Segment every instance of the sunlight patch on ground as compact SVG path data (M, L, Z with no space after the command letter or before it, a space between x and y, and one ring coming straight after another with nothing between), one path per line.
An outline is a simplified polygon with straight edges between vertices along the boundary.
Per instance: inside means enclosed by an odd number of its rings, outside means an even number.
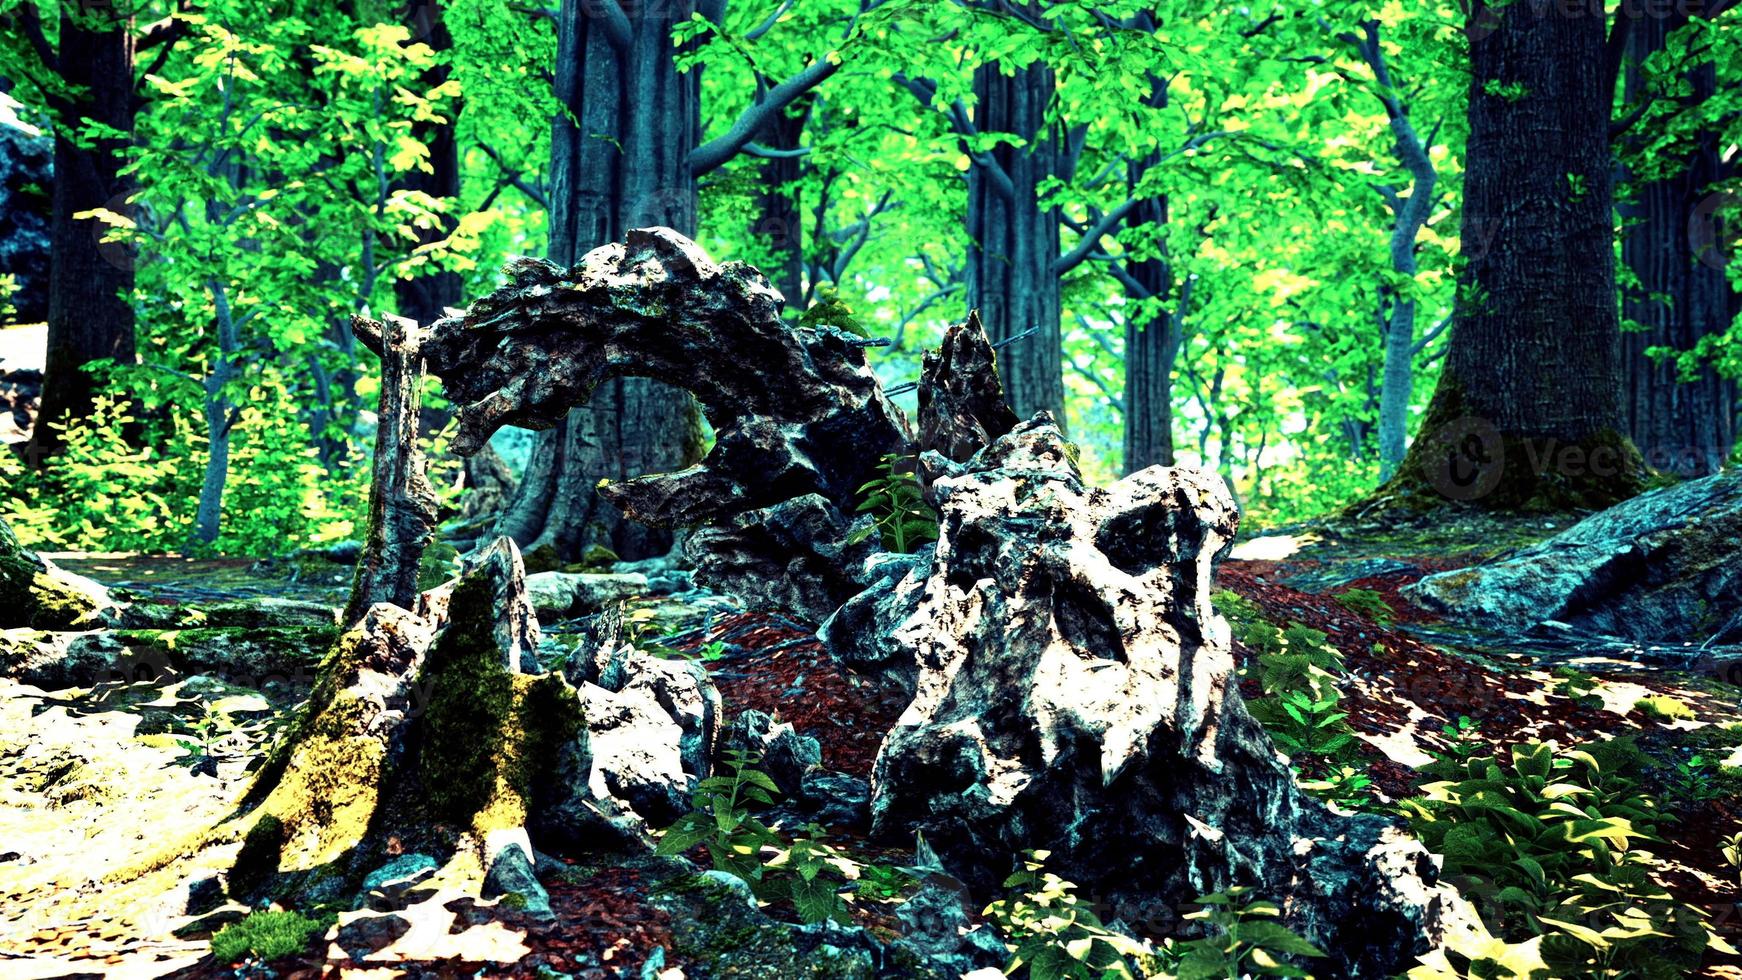
M1260 561L1279 561L1288 558L1316 539L1313 535L1289 535L1283 534L1257 537L1236 543L1229 556L1232 560Z

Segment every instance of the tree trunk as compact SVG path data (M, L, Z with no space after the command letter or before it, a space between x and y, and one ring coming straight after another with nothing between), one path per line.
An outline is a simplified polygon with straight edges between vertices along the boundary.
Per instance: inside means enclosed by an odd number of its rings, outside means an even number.
M234 407L224 391L237 371L234 359L240 348L239 340L225 285L215 280L207 284L214 306L214 323L218 342L212 366L204 382L203 412L207 430L208 458L196 511L194 539L198 544L212 545L221 533L222 503L226 485ZM208 217L214 209L208 206Z
M803 310L803 236L802 213L796 184L803 172L803 158L794 156L765 159L759 165L761 183L756 193L757 221L752 232L765 240L780 259L764 271L786 301L785 313L788 319L796 319ZM809 99L801 106L777 115L765 130L763 144L778 151L795 150L800 146L809 113Z
M1447 361L1419 437L1393 486L1427 506L1449 499L1499 508L1601 508L1639 492L1645 469L1623 428L1619 333L1613 251L1611 161L1608 132L1614 78L1605 66L1605 18L1564 15L1559 7L1516 4L1494 8L1478 4L1469 15L1495 27L1474 32L1462 239L1464 260Z
M133 286L133 255L127 246L101 243L108 227L93 219L74 216L97 208L124 212L132 181L120 175L122 141L98 139L84 149L74 144L71 132L87 120L130 134L134 123L132 15L110 5L75 4L65 0L59 30L58 62L60 78L83 95L57 102L50 232L51 246L47 347L42 404L24 459L35 466L58 449L62 437L55 425L89 415L95 388L84 366L104 358L131 363L135 356L134 317L129 294Z
M556 92L567 112L556 114L553 130L550 257L560 265L572 265L593 248L622 239L629 228L662 225L690 236L695 228L698 190L687 161L699 135L698 72L677 73L671 26L690 17L694 2L624 6L627 35L615 37L601 5L579 0L564 0L559 14ZM497 530L521 543L534 570L580 558L590 544L604 545L626 559L662 554L672 546L671 532L630 523L594 492L601 479L620 481L634 476L683 468L700 457L700 431L690 395L637 377L606 382L587 405L572 411L565 422L542 434L519 494Z
M410 611L418 606L420 561L437 521L436 499L425 472L425 462L418 438L424 372L420 326L407 318L391 317L382 323L361 318L353 322L360 339L381 359L381 379L367 541L344 617L347 628L360 623L370 608L378 603L388 603Z
M1623 318L1644 329L1631 329L1622 335L1624 414L1627 430L1651 467L1691 478L1720 470L1736 442L1737 385L1705 367L1692 381L1681 382L1675 363L1648 357L1649 348L1691 349L1702 337L1727 330L1736 310L1736 296L1726 280L1724 256L1718 252L1711 213L1713 185L1725 176L1718 132L1699 131L1676 172L1658 179L1634 181L1631 198L1620 206L1623 219L1622 258L1639 282L1622 293ZM1667 36L1688 22L1685 13L1662 17L1640 17L1631 24L1626 101L1631 104L1648 97L1638 63L1664 46ZM1715 66L1710 61L1689 72L1689 104L1696 105L1715 96L1717 82Z
M1027 142L1018 149L1003 144L989 154L996 166L977 164L969 170L968 230L971 244L967 275L969 306L977 309L995 345L1037 327L1036 334L999 349L999 370L1010 406L1023 419L1040 410L1050 410L1061 424L1065 421L1060 328L1061 302L1059 275L1053 270L1060 254L1060 215L1056 209L1041 208L1039 185L1057 171L1058 137L1044 119L1055 86L1051 68L1039 63L1007 75L995 64L978 69L973 83L978 104L975 122L980 133L1015 133Z
M428 146L430 173L415 169L400 179L400 186L407 190L420 191L435 198L457 201L460 191L460 163L455 128L460 106L456 99L445 123L414 122L411 137ZM462 279L457 272L444 271L396 281L395 289L400 315L426 327L444 315L445 308L462 306ZM414 37L422 38L443 58L452 50L452 39L443 19L441 3L409 3L407 18ZM441 62L422 75L418 82L426 91L444 83L451 74L450 66ZM419 245L439 240L451 232L457 220L450 214L439 228L419 231Z
M1188 315L1189 285L1182 288L1177 308L1170 310L1164 304L1173 301L1174 273L1169 260L1162 255L1127 264L1127 270L1132 280L1127 291L1140 286L1141 292L1131 296L1135 309L1142 309L1146 302L1154 304L1154 313L1147 318L1134 314L1127 317L1125 344L1125 419L1123 471L1127 474L1155 465L1172 466L1175 460L1173 433L1172 376L1182 338L1184 317ZM1167 225L1168 207L1165 197L1139 202L1126 220L1130 227ZM1140 165L1133 165L1133 184L1141 172Z

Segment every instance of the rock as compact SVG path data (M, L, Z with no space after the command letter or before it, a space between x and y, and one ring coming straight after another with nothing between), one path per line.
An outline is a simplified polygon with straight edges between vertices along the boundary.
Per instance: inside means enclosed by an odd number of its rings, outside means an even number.
M632 229L625 242L596 248L569 270L535 260L520 260L510 269L511 281L463 314L436 322L425 347L430 371L440 377L460 419L454 446L462 455L476 451L504 424L543 429L556 424L607 379L635 374L688 390L697 398L715 429L716 443L704 461L680 472L656 474L601 487L599 492L638 521L658 527L734 526L734 518L814 494L836 513L814 526L828 530L851 524L859 487L876 475L882 455L910 451L906 421L884 392L864 356L865 341L830 327L792 328L780 318L782 298L759 272L741 263L715 264L696 244L669 228ZM756 539L742 533L723 542L738 550L728 564L742 568ZM809 525L794 521L786 527L800 533ZM785 561L770 554L762 562Z
M1114 917L1131 920L1240 883L1283 906L1284 922L1330 953L1325 975L1391 977L1469 912L1438 876L1433 856L1382 817L1338 815L1305 794L1239 696L1228 626L1210 605L1213 563L1233 539L1238 513L1219 477L1191 469L1148 468L1104 489L1085 487L1061 434L1044 412L997 440L935 488L941 511L940 539L915 611L896 631L911 636L919 673L915 700L882 744L873 778L873 833L890 839L922 832L947 867L984 899L997 889L1015 852L1049 850L1048 869L1108 902Z
M810 821L826 827L838 827L861 831L870 829L870 783L865 779L847 774L825 770L813 770L804 777L797 798L801 813Z
M927 628L923 618L916 618L930 572L929 557L916 555L876 556L869 561L866 575L867 589L847 601L818 628L818 635L834 659L850 671L873 682L880 688L911 700L915 692L919 670L914 654Z
M806 777L821 767L821 745L815 738L801 735L788 723L775 723L767 713L747 709L735 718L720 742L721 755L734 751L747 753L755 758L755 767L770 776L785 797L796 797L800 795Z
M500 897L505 905L537 918L552 918L553 914L548 893L536 876L531 845L524 830L516 828L494 832L484 845L489 856L482 894L484 898Z
M650 589L647 577L639 574L604 574L549 571L529 575L526 584L534 607L540 617L553 620L594 614L630 598L648 593Z
M423 880L439 868L440 864L434 857L419 853L408 853L395 858L366 875L362 884L362 891L384 891L404 888Z
M964 463L992 441L1013 429L1020 421L1007 404L996 367L996 354L976 312L972 311L965 322L949 326L938 349L925 351L917 394L919 435L917 442L920 459L918 477L929 501L933 501L930 486L945 473L927 463L926 453L934 453L945 462Z
M1406 592L1427 608L1474 624L1502 630L1525 630L1552 620L1596 633L1647 642L1742 643L1742 503L1742 470L1733 470L1647 493L1590 516L1548 541L1473 567L1426 577Z
M23 546L5 521L0 518L0 628L29 627L44 630L67 630L104 625L105 616L114 616L115 605L101 585L89 579L64 571Z
M1322 594L1341 588L1359 580L1374 577L1417 572L1417 566L1388 558L1371 558L1325 562L1314 568L1292 573L1279 579L1281 584L1305 592Z
M812 623L823 621L868 584L855 574L880 547L870 516L850 517L819 494L810 494L696 529L686 546L689 557L697 564L696 579L705 587L743 597L750 608L792 613Z
M612 796L627 802L636 813L657 825L669 824L688 810L688 796L697 774L685 770L682 750L683 730L647 688L615 693L588 683L580 687L593 756L592 787L594 797Z

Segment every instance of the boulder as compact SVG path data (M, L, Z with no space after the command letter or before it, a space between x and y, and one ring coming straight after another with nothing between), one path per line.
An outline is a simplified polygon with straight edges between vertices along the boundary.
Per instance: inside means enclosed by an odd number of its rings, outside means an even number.
M540 617L548 621L595 614L626 600L650 592L647 577L637 573L626 574L608 573L577 573L546 571L527 576L526 586L534 608Z
M943 474L937 462L963 463L996 438L1008 433L1020 421L1007 404L996 367L996 353L976 311L972 311L965 322L948 327L938 349L925 351L917 394L919 434L916 447L921 455L918 476L929 500L933 500L930 487Z
M790 724L774 721L766 712L747 710L737 716L726 730L720 744L722 754L735 751L746 753L756 759L756 767L771 777L782 795L793 799L801 794L808 775L821 767L821 746L816 738L799 734Z
M1426 608L1479 626L1506 631L1526 631L1546 623L1560 623L1590 632L1645 642L1742 644L1742 507L1742 470L1733 470L1646 493L1588 517L1547 541L1469 568L1428 576L1405 592Z
M869 516L849 517L819 494L809 494L695 530L685 548L697 567L697 581L710 589L742 597L752 609L793 613L812 624L826 619L868 584L858 573L880 547Z
M627 803L637 814L657 823L669 822L687 811L694 782L708 775L719 737L721 699L706 672L699 663L662 659L637 650L622 639L620 618L610 613L592 624L562 668L563 677L578 689L585 707L594 766L588 776L596 797L609 795Z
M1383 817L1337 814L1299 790L1285 761L1239 697L1228 625L1210 605L1213 565L1234 537L1238 513L1223 483L1210 472L1152 467L1105 488L1085 487L1063 436L1044 412L994 442L935 488L941 511L940 541L925 576L918 606L896 630L913 638L917 696L880 748L873 779L874 834L900 840L921 832L947 867L983 899L993 894L1021 851L1049 850L1048 868L1110 904L1114 917L1149 922L1156 908L1177 908L1202 894L1244 884L1281 905L1286 923L1329 952L1325 976L1394 976L1469 914L1426 850Z
M897 555L886 553L868 560L865 567L866 589L843 604L817 631L832 657L850 671L889 692L911 699L916 689L918 667L913 654L926 628L924 620L916 617L930 571L930 557L917 555Z

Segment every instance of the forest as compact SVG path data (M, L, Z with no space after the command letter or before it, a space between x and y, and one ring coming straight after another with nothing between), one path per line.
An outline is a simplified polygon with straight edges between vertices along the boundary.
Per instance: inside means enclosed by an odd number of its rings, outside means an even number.
M1742 978L1742 12L1732 0L1269 0L1221 7L1143 0L0 0L0 965L0 977L1053 978Z

